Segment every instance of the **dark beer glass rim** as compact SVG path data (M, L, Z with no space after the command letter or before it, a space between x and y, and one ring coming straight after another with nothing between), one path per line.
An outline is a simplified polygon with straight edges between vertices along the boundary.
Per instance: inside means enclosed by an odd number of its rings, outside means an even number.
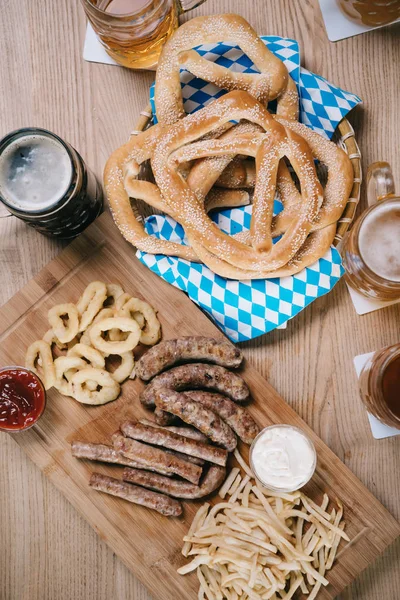
M28 215L37 216L45 214L47 215L51 214L59 209L59 203L65 198L66 194L70 187L76 170L74 158L68 145L56 134L43 128L31 127L26 127L15 130L9 133L0 140L0 157L9 144L19 137L31 133L32 135L41 134L54 139L60 143L67 152L72 166L71 176L66 191L63 196L58 199L55 203L46 209L27 211L20 210L11 204L0 194L0 200L5 206L9 208L12 213L18 215Z
M100 15L115 18L120 18L122 19L128 17L133 17L139 15L151 4L152 0L147 0L145 5L137 11L133 12L114 14L116 13L109 13L92 3L91 0L81 0L83 4L88 6Z

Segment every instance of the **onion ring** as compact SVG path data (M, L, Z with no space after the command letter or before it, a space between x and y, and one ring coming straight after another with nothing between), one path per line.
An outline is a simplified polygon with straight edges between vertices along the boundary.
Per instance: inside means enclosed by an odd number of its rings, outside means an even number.
M134 368L134 359L133 352L129 351L120 355L121 360L121 364L112 372L111 371L111 376L119 383L121 383L130 377Z
M106 318L114 317L115 313L114 309L106 307L101 310L96 316L91 324L82 335L80 342L86 345L91 345L90 336L89 337L90 330L94 324Z
M78 370L86 368L88 364L83 359L76 356L75 357L65 356L61 356L54 361L55 373L55 379L54 386L61 394L68 396L73 396L73 390L72 383L68 380L67 373L71 371L73 375Z
M80 322L79 331L85 331L89 325L90 325L97 314L102 308L107 296L107 289L105 283L98 281L92 281L86 288L76 306L81 319Z
M55 381L55 369L50 345L46 342L42 340L37 340L28 347L25 358L25 366L34 373L41 379L46 390L47 390L53 386ZM37 359L41 359L41 374L35 365Z
M54 334L60 342L67 343L73 340L76 336L79 330L79 316L77 308L73 303L66 303L53 306L48 312L48 319ZM67 324L63 322L62 316L67 314L68 318Z
M161 334L161 326L154 309L146 302L137 298L132 298L127 302L125 303L123 307L119 312L123 317L128 317L132 316L136 313L140 313L144 318L146 323L140 334L140 342L146 345L154 345L159 341Z
M116 399L120 391L120 385L107 371L88 367L81 370L74 374L71 381L73 390L73 397L78 401L85 404L96 405L101 405ZM89 389L85 385L89 381L95 381L102 389L98 391Z
M141 331L136 321L130 318L126 318L121 316L122 317L114 317L105 319L93 325L93 326L90 330L89 334L92 345L106 355L115 354L121 355L135 348L139 342ZM102 338L101 334L106 331L110 331L112 329L118 329L125 332L129 332L127 339L122 341L108 341Z
M105 302L107 302L111 297L113 301L109 304L107 304L106 308L115 308L116 301L124 292L123 288L117 283L112 283L110 284L106 284L106 290L107 296Z

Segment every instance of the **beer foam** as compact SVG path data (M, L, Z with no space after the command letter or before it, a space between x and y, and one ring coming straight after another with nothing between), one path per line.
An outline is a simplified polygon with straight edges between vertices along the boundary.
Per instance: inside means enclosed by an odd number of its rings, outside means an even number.
M71 160L67 151L59 141L46 135L29 134L13 141L0 155L0 195L12 208L28 212L42 211L52 207L64 196L70 185L73 173Z
M370 213L366 216L360 229L359 238L359 246L361 257L369 268L376 274L384 279L396 282L400 282L400 198L397 202L393 201L379 205Z

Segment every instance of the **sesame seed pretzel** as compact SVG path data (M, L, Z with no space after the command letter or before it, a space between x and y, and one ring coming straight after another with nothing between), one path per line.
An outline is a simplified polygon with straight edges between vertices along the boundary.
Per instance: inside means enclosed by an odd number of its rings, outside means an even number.
M278 115L296 119L298 114L298 97L296 85L290 77L283 62L271 53L248 22L237 14L226 14L197 17L182 25L166 43L161 54L157 68L155 92L155 102L157 117L161 124L170 125L181 119L185 114L181 92L180 67L183 63L190 72L206 81L214 83L220 87L229 91L238 89L246 91L261 102L265 103L278 98ZM238 73L206 60L193 49L201 44L233 40L251 60L260 73L248 74Z
M317 179L312 155L304 140L275 121L264 107L246 92L235 91L227 94L202 109L171 126L155 147L151 162L156 181L167 205L175 215L179 214L179 220L189 238L196 240L212 253L217 249L219 258L241 268L258 271L274 270L286 264L300 248L312 226L321 194L321 187ZM266 132L265 139L252 139L250 133L235 141L234 147L218 140L207 141L209 155L228 153L233 150L235 154L242 153L240 143L245 154L255 156L260 165L258 172L259 185L255 192L253 215L251 226L252 248L227 236L207 217L195 194L179 175L174 164L170 162L171 155L184 146L181 156L182 160L202 157L197 151L205 142L185 147L231 119L237 120L245 119L260 125ZM272 207L275 193L276 177L279 159L287 154L302 184L304 204L298 224L291 224L281 241L273 246L269 230L272 217Z

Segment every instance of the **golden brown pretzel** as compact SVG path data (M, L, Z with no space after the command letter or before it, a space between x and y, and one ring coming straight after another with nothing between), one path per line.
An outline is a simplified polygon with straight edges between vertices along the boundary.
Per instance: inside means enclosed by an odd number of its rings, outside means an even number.
M293 134L288 135L284 127L275 127L277 123L263 106L245 92L231 92L206 107L172 126L156 145L152 159L152 166L156 181L169 207L175 215L180 214L179 220L185 229L189 239L194 238L212 252L218 247L218 257L236 266L252 270L274 270L286 264L295 254L305 239L310 228L318 205L320 190L311 153L302 138ZM173 163L170 164L171 155L183 146L192 142L229 120L243 118L255 122L267 131L265 138L260 141L243 136L243 148L248 155L255 152L262 163L263 179L257 192L254 210L257 218L252 220L252 238L256 248L262 248L272 243L268 229L268 221L272 216L271 209L274 197L275 187L273 183L280 156L288 152L302 182L303 195L306 200L305 205L309 208L301 212L301 220L298 228L290 227L281 241L266 252L260 252L234 240L222 232L209 220L195 195L184 180L179 176ZM229 147L219 140L210 140L209 144L211 148L217 148L215 154L229 153ZM182 149L182 160L199 157L190 148L202 146L202 141ZM236 140L236 154L238 146L240 154L240 140ZM267 160L272 148L273 160ZM246 141L253 149L245 148Z
M137 136L132 136L128 142L113 152L106 164L104 172L104 185L113 218L125 239L142 251L157 254L175 255L188 260L195 260L193 252L185 246L174 242L164 241L149 235L144 231L143 220L135 205L137 199L143 199L151 205L153 196L146 197L150 188L146 188L143 184L148 183L137 180L140 165L151 156L157 139L162 130L159 125L155 125ZM130 190L133 206L124 184L127 177L131 182Z
M192 73L227 90L241 89L249 92L263 103L278 98L278 114L290 118L297 118L298 110L297 89L283 62L270 52L247 21L238 15L226 14L197 17L182 25L168 41L163 48L158 64L155 91L155 102L157 118L162 125L169 125L175 123L185 115L181 93L180 74L180 67L183 62ZM260 73L250 74L237 73L205 60L193 48L205 43L224 41L233 40L252 61Z
M237 280L266 279L281 277L286 277L297 273L314 263L328 251L334 239L336 232L336 223L311 233L298 251L288 263L282 267L274 271L268 270L261 270L257 272L240 268L232 265L227 262L222 260L207 250L200 244L193 240L191 240L194 250L202 262L207 266L216 274L224 278ZM250 241L247 230L242 237L244 243Z

